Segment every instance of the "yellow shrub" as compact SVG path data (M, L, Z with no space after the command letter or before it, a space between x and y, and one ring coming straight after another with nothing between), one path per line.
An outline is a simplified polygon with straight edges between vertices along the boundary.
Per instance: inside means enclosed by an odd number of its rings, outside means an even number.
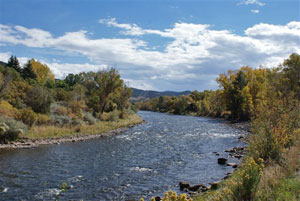
M2 100L1 102L0 100L0 115L3 116L8 117L15 118L15 117L18 112L18 110L11 105L11 104L6 101Z
M37 119L37 115L32 109L28 108L24 108L19 111L16 119L21 121L30 127L33 126Z
M37 119L36 124L41 125L47 125L50 121L51 120L49 116L45 114L37 114Z
M65 107L61 106L57 106L55 110L55 114L60 115L67 115L68 113L68 109Z

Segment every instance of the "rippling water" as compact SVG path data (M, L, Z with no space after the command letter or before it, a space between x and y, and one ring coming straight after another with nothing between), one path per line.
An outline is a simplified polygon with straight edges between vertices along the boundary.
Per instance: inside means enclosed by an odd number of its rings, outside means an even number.
M4 151L0 149L0 200L73 200L126 200L137 199L143 196L148 198L152 196L163 195L165 191L172 189L178 191L178 182L183 181L189 181L193 184L207 183L221 179L225 173L232 171L232 167L217 165L217 157L213 152L220 152L221 156L228 157L224 150L241 144L237 139L241 132L222 121L208 118L171 115L149 112L138 112L148 123L134 127L119 135L80 142L57 145L48 145L33 149L24 149ZM65 192L60 192L59 187L62 182L66 182L72 187Z

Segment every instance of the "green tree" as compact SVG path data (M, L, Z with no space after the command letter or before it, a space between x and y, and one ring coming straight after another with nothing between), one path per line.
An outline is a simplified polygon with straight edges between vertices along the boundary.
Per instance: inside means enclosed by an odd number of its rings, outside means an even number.
M27 92L26 104L33 109L34 112L41 113L49 113L50 111L50 107L52 100L52 98L48 90L40 86L35 86L37 87L34 87Z
M22 68L22 72L21 74L24 79L36 79L37 77L32 67L32 65L29 60L24 66L23 70Z
M119 88L123 87L123 81L120 77L119 73L116 69L112 68L107 71L102 71L97 73L96 80L98 86L99 86L95 92L95 93L99 98L100 99L99 106L100 112L101 114L105 111L108 104L112 99L114 94Z
M7 66L12 68L18 72L19 73L21 73L22 69L21 68L18 60L17 57L12 55L9 59L8 62Z
M291 54L288 59L286 59L283 63L283 67L284 77L286 78L286 82L289 87L289 90L294 92L299 100L300 100L300 55L295 53L293 54Z

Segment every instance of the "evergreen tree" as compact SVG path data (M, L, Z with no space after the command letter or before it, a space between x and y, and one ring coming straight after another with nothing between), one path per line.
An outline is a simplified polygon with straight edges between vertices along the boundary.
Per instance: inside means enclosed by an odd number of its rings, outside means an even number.
M32 79L36 79L37 77L34 71L30 62L29 60L24 66L24 67L22 71L22 77L25 79L30 79L28 78Z
M17 57L12 55L8 61L8 62L7 66L12 68L16 70L17 72L21 73L22 69L21 68L18 60Z

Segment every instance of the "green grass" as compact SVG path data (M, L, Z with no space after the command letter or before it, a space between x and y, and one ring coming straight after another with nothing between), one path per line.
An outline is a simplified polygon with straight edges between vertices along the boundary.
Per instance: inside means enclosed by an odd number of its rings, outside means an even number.
M42 139L57 138L70 137L79 135L81 136L95 134L99 134L107 132L111 130L118 129L116 128L126 127L130 125L140 123L143 121L139 115L135 114L131 114L133 115L129 115L126 119L121 119L118 121L100 121L92 125L84 125L72 127L67 127L45 126L34 126L27 132L21 136L30 139Z

